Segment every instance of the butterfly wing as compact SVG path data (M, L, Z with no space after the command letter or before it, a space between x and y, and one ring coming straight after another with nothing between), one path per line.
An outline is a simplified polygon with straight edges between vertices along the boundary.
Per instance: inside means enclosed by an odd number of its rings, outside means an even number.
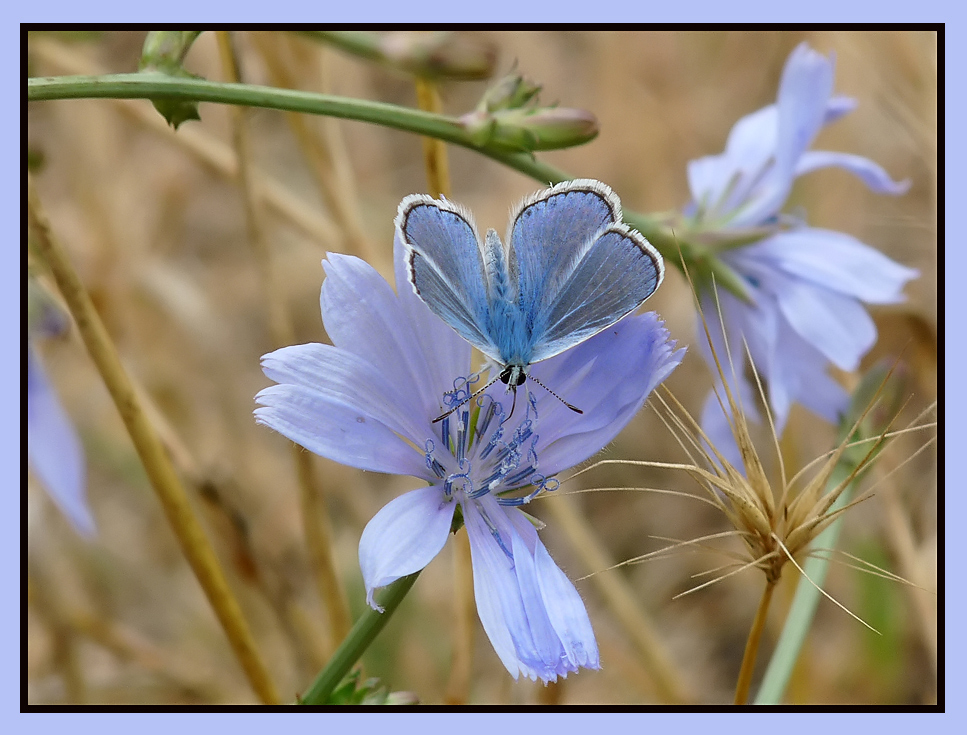
M512 276L517 282L517 303L530 322L545 305L553 302L596 235L606 227L620 221L620 202L608 186L593 180L575 180L560 184L538 193L522 202L516 216L512 218L508 240L511 252Z
M463 208L446 200L435 200L425 195L410 195L401 202L396 219L396 227L406 252L408 278L416 293L427 306L465 339L490 358L500 361L499 351L487 331L489 306L487 291L487 273L472 216Z
M664 269L661 257L642 235L622 224L610 225L599 235L577 263L551 303L547 303L536 315L532 335L534 342L532 363L549 358L591 337L633 311L656 290L663 277Z
M516 272L519 306L530 326L531 362L547 359L587 339L632 311L657 289L663 277L662 258L643 236L621 223L620 200L608 186L595 180L574 180L551 188L524 202L512 223L509 238Z

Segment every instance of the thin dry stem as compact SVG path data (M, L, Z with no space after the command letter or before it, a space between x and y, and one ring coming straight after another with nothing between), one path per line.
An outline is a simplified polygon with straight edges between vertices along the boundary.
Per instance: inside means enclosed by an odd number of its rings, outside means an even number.
M337 165L337 155L329 136L319 135L319 125L324 131L339 124L331 119L332 127L327 122L302 113L286 112L286 118L308 163L329 211L345 234L347 242L356 254L373 263L377 254L373 245L366 236L355 201L353 181L348 180L345 168ZM294 69L310 71L319 65L307 51L322 53L326 50L316 44L310 47L300 46L300 40L286 34L256 32L250 35L266 63L275 86L290 89L300 88Z
M440 139L423 137L422 141L429 192L433 197L450 197L450 181L448 160L446 150L446 144ZM415 81L418 105L423 110L436 113L442 112L442 105L437 87L434 83L418 77Z
M341 641L351 630L351 621L347 599L335 567L330 530L323 500L317 490L311 455L293 443L291 451L296 468L300 493L301 515L310 564L318 592L328 614L332 641ZM294 329L274 267L271 251L265 239L262 220L252 184L249 140L245 118L246 108L232 107L234 140L239 167L239 181L244 197L247 227L266 294L270 318L270 328L276 346L283 346L295 342ZM240 82L240 76L229 34L224 31L217 31L216 36L225 74L230 82Z
M28 217L37 234L37 246L51 270L87 348L118 410L182 549L212 606L256 694L266 703L279 703L278 694L258 653L251 633L211 546L194 513L185 491L157 434L147 419L112 341L60 243L54 238L36 192L33 177L28 173Z
M330 633L330 652L348 635L352 626L347 597L338 577L333 550L332 533L321 484L317 481L314 464L313 455L298 445L292 444L292 451L299 478L301 512L310 566L313 571L318 591L328 613Z
M77 632L70 624L57 593L56 586L50 584L38 574L37 570L28 570L28 600L38 615L47 625L52 641L52 664L63 680L65 691L65 702L69 704L84 704L87 700L87 687L83 671L78 660L77 639Z
M769 607L775 587L775 582L767 581L747 642L737 682L734 704L739 705L747 704L748 700L757 653L767 618Z

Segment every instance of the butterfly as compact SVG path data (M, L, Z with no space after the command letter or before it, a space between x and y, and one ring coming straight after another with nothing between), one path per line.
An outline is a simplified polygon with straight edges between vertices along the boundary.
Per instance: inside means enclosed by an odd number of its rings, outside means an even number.
M420 194L403 198L394 224L405 250L408 279L419 298L464 339L502 367L498 379L514 390L525 382L531 364L553 357L595 335L633 311L659 287L665 271L662 258L645 237L622 222L619 197L605 184L588 178L561 183L527 197L513 209L505 246L492 228L481 241L469 210L453 202ZM581 414L581 410L562 400L571 409Z

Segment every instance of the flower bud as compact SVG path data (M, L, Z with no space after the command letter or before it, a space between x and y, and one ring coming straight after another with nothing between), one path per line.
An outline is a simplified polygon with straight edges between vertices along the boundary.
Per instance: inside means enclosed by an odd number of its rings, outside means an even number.
M460 122L477 145L489 145L510 150L525 152L566 148L582 144L596 137L598 133L597 119L590 112L573 108L550 107L548 108L512 109L489 114L479 109L460 117Z
M488 112L495 112L501 110L521 108L539 93L542 88L541 85L530 81L517 74L508 74L487 90L477 107L477 111Z

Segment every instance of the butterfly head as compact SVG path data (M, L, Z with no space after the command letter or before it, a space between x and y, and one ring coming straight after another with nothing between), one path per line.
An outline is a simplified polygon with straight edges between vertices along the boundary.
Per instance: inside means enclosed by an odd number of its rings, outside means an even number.
M499 375L499 379L511 389L515 389L524 383L527 377L527 366L518 364L509 364L504 367Z

